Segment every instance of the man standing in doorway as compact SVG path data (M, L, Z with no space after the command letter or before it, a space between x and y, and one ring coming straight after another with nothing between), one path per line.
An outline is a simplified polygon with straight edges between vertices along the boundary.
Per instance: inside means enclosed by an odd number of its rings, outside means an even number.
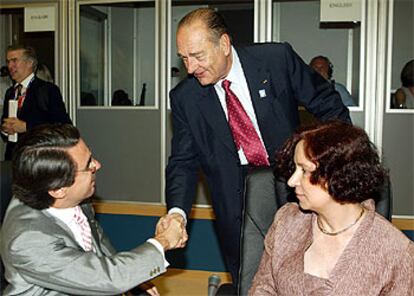
M38 125L46 123L71 123L71 119L67 113L65 107L59 88L55 85L49 82L43 81L35 76L38 63L35 50L30 47L20 45L12 46L8 47L6 56L7 60L7 64L10 76L15 84L7 90L5 96L3 113L1 119L1 128L2 138L6 143L5 160L11 160L12 154L16 140L11 140L8 136L18 134L17 141L19 137L28 130ZM17 116L9 116L9 101L17 100Z
M223 19L214 9L202 8L190 12L180 21L177 31L177 50L190 76L174 88L170 93L173 122L172 150L166 171L166 196L169 213L164 219L175 219L184 224L189 216L197 183L197 174L200 166L206 176L216 217L218 235L227 267L232 276L234 288L238 289L238 294L246 295L258 265L263 249L263 239L277 209L285 202L286 196L279 196L276 202L272 169L274 153L299 124L298 106L299 102L320 120L335 118L350 121L348 109L343 105L339 96L325 80L306 65L288 44L258 44L240 48L234 48Z

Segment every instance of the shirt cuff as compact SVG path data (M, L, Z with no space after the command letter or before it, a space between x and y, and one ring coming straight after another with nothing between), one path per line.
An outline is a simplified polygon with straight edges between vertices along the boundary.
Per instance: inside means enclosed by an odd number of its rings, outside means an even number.
M184 222L185 226L187 223L187 219L185 211L180 208L176 207L171 208L168 212L168 214L178 213L179 214L184 218Z
M146 241L149 243L150 243L156 247L162 255L164 263L164 267L166 268L170 265L168 261L166 260L165 255L164 248L162 246L156 239L151 238Z

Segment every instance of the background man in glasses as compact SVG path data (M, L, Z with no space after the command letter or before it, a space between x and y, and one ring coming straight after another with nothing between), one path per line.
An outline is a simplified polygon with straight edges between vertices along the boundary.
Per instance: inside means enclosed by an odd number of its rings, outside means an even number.
M116 253L94 216L94 212L90 203L84 202L94 193L96 172L102 165L94 158L76 128L69 124L40 126L28 132L17 144L13 160L13 198L9 205L2 229L0 244L0 251L5 267L5 277L9 284L4 291L4 295L112 295L122 293L165 272L168 264L165 260L163 251L184 246L186 241L183 227L177 222L171 221L166 228L161 231L158 227L154 238L127 252ZM153 295L158 295L157 290L153 287L146 291Z

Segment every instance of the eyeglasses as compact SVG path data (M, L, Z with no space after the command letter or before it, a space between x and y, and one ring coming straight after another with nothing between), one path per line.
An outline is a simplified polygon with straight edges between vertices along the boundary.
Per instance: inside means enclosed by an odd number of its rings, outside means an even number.
M95 173L97 169L96 160L91 156L89 160L86 168L81 170L77 170L76 172L82 173L86 172L87 173Z

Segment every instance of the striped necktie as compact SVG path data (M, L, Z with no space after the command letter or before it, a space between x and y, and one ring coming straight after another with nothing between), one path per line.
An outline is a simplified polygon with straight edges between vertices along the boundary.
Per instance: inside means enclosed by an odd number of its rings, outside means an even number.
M84 246L83 247L85 251L91 251L92 249L92 242L91 229L86 217L82 211L80 206L75 206L74 220L79 227Z

